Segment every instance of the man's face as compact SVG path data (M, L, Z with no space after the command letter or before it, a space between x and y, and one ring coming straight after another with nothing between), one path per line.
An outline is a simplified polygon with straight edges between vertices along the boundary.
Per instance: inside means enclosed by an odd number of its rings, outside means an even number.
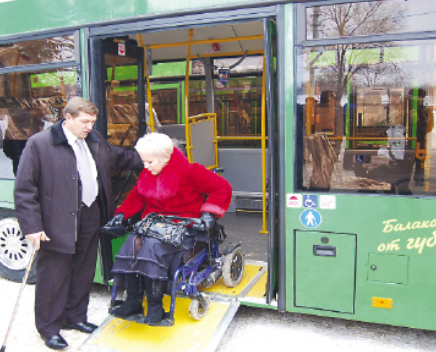
M65 117L66 121L65 123L65 127L74 134L77 138L83 139L87 137L88 133L92 130L98 116L93 115L83 112L79 112L79 114L75 117L67 113Z

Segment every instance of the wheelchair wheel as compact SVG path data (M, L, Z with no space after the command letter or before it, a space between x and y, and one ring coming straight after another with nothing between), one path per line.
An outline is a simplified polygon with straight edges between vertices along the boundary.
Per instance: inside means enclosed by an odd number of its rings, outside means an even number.
M245 259L244 254L241 247L236 247L232 252L228 254L224 257L223 270L222 276L224 283L227 287L235 287L241 282L243 275L245 264Z
M209 312L210 306L210 298L207 296L202 295L200 299L196 297L192 298L190 303L189 310L190 315L193 319L198 321L203 319L207 314Z

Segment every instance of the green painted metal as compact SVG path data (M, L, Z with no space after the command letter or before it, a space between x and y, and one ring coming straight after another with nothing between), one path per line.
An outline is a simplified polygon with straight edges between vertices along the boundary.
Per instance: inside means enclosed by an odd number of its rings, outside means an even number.
M121 3L117 0L37 0L13 0L8 2L0 2L0 36L21 33L29 33L40 30L62 28L68 26L79 26L101 21L115 20L137 16L197 9L218 6L232 5L248 3L253 0L172 0L160 1L126 0Z
M351 234L346 234L297 231L295 231L295 306L326 310L344 313L353 313L354 311L356 244L356 236Z
M376 282L388 284L408 284L408 278L409 256L403 255L392 255L378 254L370 253L368 257L368 262L370 270L368 270L368 281L372 282Z
M436 218L432 199L418 199L398 197L335 195L336 207L332 209L316 209L322 216L322 223L316 228L316 232L328 236L337 232L355 234L357 239L355 268L356 282L355 311L353 315L329 311L328 302L324 308L301 308L294 306L294 280L291 276L293 272L295 259L292 254L300 249L294 246L294 231L287 232L286 245L288 275L286 297L288 311L337 317L356 320L436 330L434 315L436 303L433 299L435 283L434 274L436 259L434 252L436 248ZM308 231L300 217L305 208L287 208L287 224L292 230L301 231ZM374 297L392 299L393 305L391 309L373 307L372 302ZM315 290L320 297L331 294L330 288L319 284ZM349 281L337 284L336 292L349 292ZM307 288L306 293L310 296L311 290ZM321 195L313 191L312 195Z
M185 76L186 68L186 63L184 60L183 62L161 63L159 63L153 64L153 68L151 78L167 77L174 76ZM192 64L191 62L190 72L192 72Z
M104 279L102 273L101 260L101 256L99 251L98 253L96 267L94 279L95 284L96 283L102 284L104 283Z

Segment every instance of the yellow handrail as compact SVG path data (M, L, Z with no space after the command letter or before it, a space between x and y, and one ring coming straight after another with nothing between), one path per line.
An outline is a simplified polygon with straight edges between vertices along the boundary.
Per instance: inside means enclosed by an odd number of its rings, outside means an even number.
M266 223L266 142L266 120L266 85L265 62L265 58L264 58L262 82L262 90L261 113L261 137L262 159L262 228L259 233L268 234Z
M191 56L190 59L197 59L198 57L203 58L207 58L228 57L232 57L241 56L245 54L250 55L262 55L264 54L264 50L252 50L254 51L241 52L243 51L236 52L216 53L203 54L194 56Z
M263 35L249 36L234 37L215 39L210 39L193 41L190 33L190 37L189 41L185 42L166 43L162 44L157 44L149 45L150 49L157 49L173 47L182 46L200 45L205 44L221 43L226 42L237 41L254 40L258 40L263 39ZM192 29L188 30L192 32Z
M232 140L260 140L263 138L265 138L265 140L268 140L268 137L256 136L217 136L217 140L219 141Z
M346 140L369 141L378 141L397 140L402 140L411 141L416 140L416 137L345 137ZM343 140L344 136L328 136L327 134L327 138L331 140Z
M191 46L190 43L188 46L188 50L186 63L185 80L185 117L184 115L185 121L185 129L186 141L188 141L189 133L188 129L189 129L188 125L189 109L189 84L190 66ZM189 42L191 42L193 37L193 29L189 29ZM187 150L188 156L191 151L192 147L187 145ZM192 161L192 157L191 160L189 161Z
M107 124L107 128L110 129L117 129L124 128L137 127L138 125L138 123L123 123L117 124L111 123L113 124Z

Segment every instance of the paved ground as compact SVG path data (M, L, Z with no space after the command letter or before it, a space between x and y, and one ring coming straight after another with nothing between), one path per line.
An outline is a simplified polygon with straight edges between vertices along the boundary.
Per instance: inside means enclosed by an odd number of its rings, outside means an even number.
M282 314L275 311L241 306L238 311L233 321L227 330L216 352L236 352L247 351L254 352L277 351L325 351L346 352L423 351L434 351L436 347L436 332L361 323L336 319L286 313ZM46 352L51 350L46 348L36 331L33 323L34 285L28 285L25 289L16 319L10 334L6 348L6 352ZM1 305L0 314L0 338L2 342L6 332L19 290L21 285L0 278ZM110 293L106 287L99 285L95 285L92 292L89 320L97 324L102 323L107 315L107 307L110 300ZM75 351L96 352L98 351L80 347L88 336L75 331L66 331L61 333L71 345L66 351Z

